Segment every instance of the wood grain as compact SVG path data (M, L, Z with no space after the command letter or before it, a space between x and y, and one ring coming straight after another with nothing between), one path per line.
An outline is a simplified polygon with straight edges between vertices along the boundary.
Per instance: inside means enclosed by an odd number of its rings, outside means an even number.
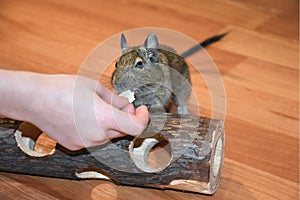
M76 152L71 152L59 145L55 146L51 152L44 154L38 151L34 151L32 143L40 132L35 133L36 127L32 128L30 124L5 118L0 118L0 167L0 171L57 178L62 178L74 180L85 179L89 178L110 180L116 184L129 186L173 189L198 193L209 194L214 194L218 187L222 171L224 159L224 146L225 140L224 125L223 121L191 115L180 115L168 113L153 114L151 116L151 123L143 133L143 137L135 137L129 136L112 140L106 144L87 149L83 149ZM165 159L164 163L155 161L151 155L157 149L169 151L169 156L161 157ZM165 121L162 128L161 121ZM31 144L27 141L31 139Z
M295 0L190 0L186 1L174 0L163 1L129 0L124 1L70 0L61 1L57 0L0 0L0 55L1 69L26 70L44 73L76 73L85 58L94 47L113 35L132 28L153 26L173 29L200 41L217 33L230 32L223 40L206 49L217 65L221 73L226 91L226 102L227 106L225 123L226 141L225 163L220 187L214 196L206 196L195 194L118 186L106 181L72 181L4 173L0 173L0 199L166 199L299 199L299 2ZM211 108L210 97L204 82L197 79L198 74L194 71L192 75L193 87L200 101L201 114L209 116Z

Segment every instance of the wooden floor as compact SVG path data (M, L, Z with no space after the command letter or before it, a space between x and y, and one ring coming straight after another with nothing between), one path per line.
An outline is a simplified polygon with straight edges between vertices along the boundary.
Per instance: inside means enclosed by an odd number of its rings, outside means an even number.
M231 31L223 40L207 48L207 51L217 65L221 73L226 93L226 140L225 163L220 187L214 196L207 196L196 194L119 186L109 182L100 180L82 181L73 181L4 173L0 173L0 199L141 199L225 199L236 200L263 199L294 200L299 199L299 48L299 2L295 0L170 0L166 1L152 0L103 1L97 0L76 1L72 0L15 0L0 0L0 66L5 69L24 70L46 73L69 73L76 74L82 62L94 47L113 35L129 29L141 27L161 27L176 30L198 41L218 33ZM200 94L204 112L210 110L206 95ZM201 89L197 82L193 82L193 90Z

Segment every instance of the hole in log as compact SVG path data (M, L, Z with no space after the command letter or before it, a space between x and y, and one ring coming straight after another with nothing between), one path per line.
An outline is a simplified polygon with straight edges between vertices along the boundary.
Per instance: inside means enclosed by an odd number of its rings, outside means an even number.
M138 137L136 138L130 143L129 148L130 157L138 168L145 172L150 172L150 173L162 171L164 169L170 164L172 157L172 153L171 146L168 140L160 134L155 134L154 136L147 138L142 138Z
M18 147L25 153L30 156L35 157L41 157L53 154L55 150L56 142L51 139L44 134L36 127L31 124L24 122L23 122L15 133L15 137Z
M47 136L45 133L41 133L41 134L36 141L35 145L34 146L34 151L37 152L48 155L52 155L54 152L56 145L56 141L55 141Z
M216 177L218 174L220 170L221 164L223 157L223 141L221 137L219 137L216 145L215 152L213 160L213 175Z
M158 168L163 167L169 165L172 156L171 153L171 146L167 140L163 140L154 145L153 147L150 151L148 155L147 161L147 165L152 168Z

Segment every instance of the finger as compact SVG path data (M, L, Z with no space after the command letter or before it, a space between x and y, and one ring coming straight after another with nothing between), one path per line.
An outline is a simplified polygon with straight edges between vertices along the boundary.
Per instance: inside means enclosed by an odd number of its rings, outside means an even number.
M135 112L135 110L133 104L128 104L128 105L120 110L127 112L131 114L134 114Z
M109 130L106 134L105 133L107 141L112 139L126 136L126 133L121 132L113 130Z
M127 98L126 97L122 97L117 95L113 93L109 90L103 86L99 84L99 86L96 92L106 103L110 104L115 107L129 113L133 114L135 111L133 104L129 103Z
M83 144L75 146L75 145L69 147L70 150L78 150L78 149L91 147L104 144L111 140L112 139L126 136L126 134L125 133L113 130L107 130L103 135L99 137L95 136L93 138L89 138L85 140L87 141L82 142ZM82 138L81 139L82 141Z
M117 131L126 133L133 136L140 135L144 130L147 127L149 119L149 113L146 106L141 106L136 109L135 114L131 114L120 110L114 109L113 114L113 120L112 118L113 123L112 127Z
M96 89L96 92L106 103L110 104L115 107L119 109L122 109L126 107L129 103L128 99L126 97L122 97L117 95L113 93L108 89L102 85L100 84L99 83Z

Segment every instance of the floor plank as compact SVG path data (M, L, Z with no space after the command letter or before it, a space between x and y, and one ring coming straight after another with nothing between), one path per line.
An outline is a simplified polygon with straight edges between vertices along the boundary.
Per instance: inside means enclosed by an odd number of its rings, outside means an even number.
M228 36L227 40L225 40L221 43L216 44L217 47L231 52L247 56L252 57L265 61L273 63L290 67L297 70L299 65L298 54L297 52L299 51L298 43L294 42L293 43L288 39L283 40L276 37L267 36L263 34L238 27L231 26L226 28L227 30L230 29L232 30Z

